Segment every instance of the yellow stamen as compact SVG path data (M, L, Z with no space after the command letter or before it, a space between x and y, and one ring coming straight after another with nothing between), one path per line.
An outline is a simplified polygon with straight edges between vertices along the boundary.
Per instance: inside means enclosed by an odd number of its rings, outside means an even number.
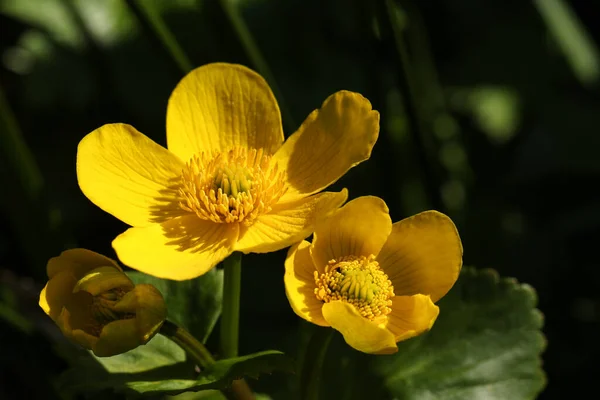
M180 200L179 205L185 211L195 213L199 218L219 223L242 222L247 225L251 224L258 215L269 212L277 201L285 192L285 183L283 173L278 171L277 164L271 165L271 156L264 154L262 149L235 148L227 152L221 152L211 155L204 152L194 156L186 165L182 172L182 182L179 190Z
M314 277L317 286L314 291L316 298L324 302L339 300L353 304L364 317L372 320L378 317L385 316L391 312L392 299L395 295L393 286L391 282L375 260L375 256L365 257L348 256L335 260L330 260L325 268L325 272L321 274L315 270Z

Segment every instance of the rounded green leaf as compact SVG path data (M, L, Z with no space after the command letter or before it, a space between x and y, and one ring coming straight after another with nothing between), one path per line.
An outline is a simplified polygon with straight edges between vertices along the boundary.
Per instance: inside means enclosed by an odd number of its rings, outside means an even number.
M519 284L515 279L501 279L495 271L464 268L461 276L451 291L439 303L441 313L431 331L424 335L398 344L399 350L394 356L371 357L371 366L376 374L383 378L386 387L393 397L404 399L486 400L533 399L545 386L545 377L541 365L540 353L545 349L545 340L540 330L543 324L543 316L536 308L537 298L534 290L526 284Z

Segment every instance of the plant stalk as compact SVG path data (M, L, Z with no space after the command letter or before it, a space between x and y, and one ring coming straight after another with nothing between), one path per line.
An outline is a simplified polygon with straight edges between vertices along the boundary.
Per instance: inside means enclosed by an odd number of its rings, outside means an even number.
M395 55L397 66L400 72L398 78L406 104L407 117L410 127L410 131L424 180L424 185L433 208L439 210L444 210L444 205L440 191L440 185L432 166L434 162L431 152L430 139L426 126L419 97L419 91L416 85L416 79L410 59L409 52L405 42L402 27L398 25L394 0L381 0L383 14L381 18L382 26L391 33L395 48Z
M302 368L300 381L301 383L301 398L304 400L318 400L323 372L323 366L328 347L335 331L331 328L323 328L319 327L314 333L309 342L305 359Z
M154 9L150 1L139 0L127 0L126 2L134 14L139 18L143 20L152 31L156 37L161 43L182 72L186 74L193 69L193 65L189 59L173 34L169 29L158 10Z
M201 343L186 330L170 321L165 321L160 329L160 333L167 337L178 345L203 369L204 369L215 363L215 361L211 354L202 343Z
M241 253L232 253L224 262L224 276L223 299L220 330L220 340L222 357L227 358L236 357L238 353L239 323L240 304L241 282Z
M23 187L26 191L30 200L37 200L43 185L43 178L39 168L31 151L25 142L17 120L7 100L1 87L0 88L0 142L4 151L2 157L8 160L12 171L18 175Z
M237 7L231 0L219 0L221 7L237 36L249 59L258 72L262 75L269 84L279 104L279 107L283 116L283 124L288 132L292 134L297 127L294 122L293 117L286 103L269 66L261 52Z
M203 370L214 364L215 360L212 355L203 344L183 328L170 321L165 321L160 329L160 333L179 345ZM244 379L239 379L232 382L231 386L228 390L224 390L223 393L229 400L254 400L254 395Z

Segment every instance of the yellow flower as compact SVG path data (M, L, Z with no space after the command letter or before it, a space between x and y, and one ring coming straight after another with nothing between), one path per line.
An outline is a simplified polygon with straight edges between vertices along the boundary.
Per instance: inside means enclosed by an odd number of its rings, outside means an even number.
M149 341L158 331L166 317L166 308L162 295L155 287L145 284L134 285L113 260L97 253L84 249L73 249L62 252L60 256L50 259L47 265L48 282L40 294L39 305L55 322L66 337L84 347L93 351L95 355L100 357L116 355L132 349Z
M396 343L420 334L430 329L438 316L439 310L435 303L448 292L458 277L462 264L462 245L457 231L452 221L445 215L435 211L427 211L392 224L386 204L378 197L360 197L346 204L317 226L312 243L303 241L290 248L285 265L285 284L287 297L295 313L310 322L322 326L330 326L341 332L349 345L362 352L376 354L389 354L398 351Z
M77 174L80 187L84 194L100 208L132 226L112 242L119 258L124 264L157 277L179 280L190 279L204 274L234 251L261 253L275 251L289 246L309 236L316 221L343 204L347 197L347 191L318 193L341 177L349 168L369 158L379 131L379 113L373 110L369 101L357 93L341 91L329 96L320 109L312 112L297 131L284 143L280 112L272 92L262 77L241 65L218 63L197 68L183 78L170 97L167 110L166 127L168 150L154 142L131 126L123 124L107 124L87 135L79 144L77 158Z

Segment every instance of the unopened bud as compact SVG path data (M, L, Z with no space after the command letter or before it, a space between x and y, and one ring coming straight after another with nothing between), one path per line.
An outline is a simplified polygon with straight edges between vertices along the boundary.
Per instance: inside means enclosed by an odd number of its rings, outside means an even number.
M64 252L58 257L52 258L48 263L47 269L49 281L40 294L40 306L56 323L66 337L92 351L98 356L111 356L128 351L149 341L159 330L166 317L166 307L163 297L154 286L145 284L135 285L114 261L97 253L83 249L72 249Z

